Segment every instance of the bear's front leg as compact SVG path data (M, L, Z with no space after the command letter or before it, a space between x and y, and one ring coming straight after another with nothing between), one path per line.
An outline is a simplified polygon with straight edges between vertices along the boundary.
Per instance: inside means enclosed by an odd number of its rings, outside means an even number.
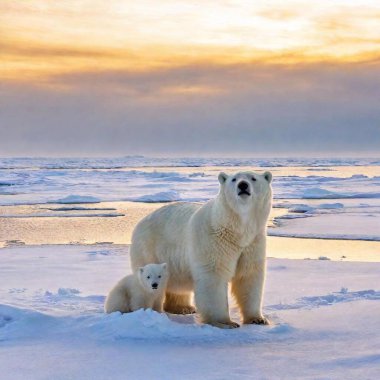
M232 281L232 293L234 294L242 315L244 324L269 324L269 321L262 315L262 303L266 266L265 259L253 262L251 265L251 270L247 273L238 274Z
M228 282L216 274L207 272L195 279L195 299L196 307L202 322L208 324L221 328L229 329L238 327L240 325L230 320L228 305Z

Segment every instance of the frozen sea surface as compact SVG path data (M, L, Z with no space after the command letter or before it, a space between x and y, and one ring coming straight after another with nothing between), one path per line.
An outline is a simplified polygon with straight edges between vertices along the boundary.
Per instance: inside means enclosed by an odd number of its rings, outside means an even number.
M254 160L220 159L209 160L181 159L155 159L132 158L127 159L92 160L80 159L75 160L63 159L0 159L0 204L60 203L90 203L98 201L119 201L128 200L156 202L177 200L192 201L204 201L214 197L218 190L217 174L221 167L230 172L249 169L264 170L271 169L274 174L274 199L380 199L380 163L376 160L367 160L367 166L358 166L365 162L352 160L341 161L337 160L278 160L274 162ZM329 162L338 166L324 166ZM165 167L159 165L166 163Z
M219 187L217 177L220 169L229 173L239 170L271 170L273 174L274 206L288 210L287 214L277 217L275 225L269 231L269 235L302 237L371 240L380 240L380 159L249 159L163 158L155 159L137 156L111 159L70 159L24 158L0 159L0 205L63 204L70 206L83 204L88 206L101 202L111 202L130 201L139 202L206 201L216 195ZM62 211L57 217L83 217L92 215L78 212L66 214ZM103 213L104 217L122 217L124 213ZM18 214L7 214L2 213L1 217L23 217ZM40 214L38 215L48 217L52 214Z
M380 294L379 287L380 263L346 263L321 260L269 260L264 307L264 312L272 321L271 326L244 326L235 330L223 330L198 324L195 316L179 316L160 314L147 309L124 315L117 313L106 315L102 311L105 296L116 280L130 272L128 248L105 245L101 247L79 246L17 247L2 249L0 257L0 358L1 378L5 380L30 379L166 379L170 378L193 379L377 379L380 362ZM239 321L239 312L230 299L232 319Z
M180 157L176 158L133 156L124 156L126 157L110 158L33 158L27 157L5 158L0 158L1 167L11 169L20 168L31 169L118 169L128 167L153 167L157 166L166 167L195 167L218 166L244 166L267 167L299 167L310 166L315 171L322 171L327 169L332 166L380 166L380 158L376 157L372 158L298 158L296 157L284 158L210 158Z

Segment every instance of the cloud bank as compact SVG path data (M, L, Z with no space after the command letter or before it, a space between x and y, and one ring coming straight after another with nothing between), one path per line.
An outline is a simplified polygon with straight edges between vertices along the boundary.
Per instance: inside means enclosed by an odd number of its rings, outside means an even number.
M377 102L380 97L380 61L375 59L369 62L355 63L321 63L288 65L257 63L235 64L196 64L145 71L115 70L80 71L43 77L40 82L3 81L0 87L0 155L98 155L153 154L168 155L202 154L241 155L286 154L295 155L351 152L365 154L378 151L380 146L380 109Z

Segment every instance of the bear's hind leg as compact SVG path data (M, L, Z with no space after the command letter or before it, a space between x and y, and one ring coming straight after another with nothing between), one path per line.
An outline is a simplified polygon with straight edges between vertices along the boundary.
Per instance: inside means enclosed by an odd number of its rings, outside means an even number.
M131 311L130 309L129 298L126 293L119 289L113 289L107 297L105 303L104 309L106 313L110 313L118 311L122 313L126 313Z
M192 314L196 312L195 307L191 305L191 294L176 294L167 292L164 304L164 310L169 313L176 314Z

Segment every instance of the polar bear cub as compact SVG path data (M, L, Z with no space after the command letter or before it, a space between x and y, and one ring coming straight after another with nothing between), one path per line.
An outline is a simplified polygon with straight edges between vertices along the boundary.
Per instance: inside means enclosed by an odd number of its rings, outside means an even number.
M117 311L124 313L132 312L142 308L150 308L159 312L163 312L163 305L168 277L167 263L161 264L148 264L143 267L140 267L136 273L125 277L120 280L109 293L106 299L104 308L106 313L111 313Z

